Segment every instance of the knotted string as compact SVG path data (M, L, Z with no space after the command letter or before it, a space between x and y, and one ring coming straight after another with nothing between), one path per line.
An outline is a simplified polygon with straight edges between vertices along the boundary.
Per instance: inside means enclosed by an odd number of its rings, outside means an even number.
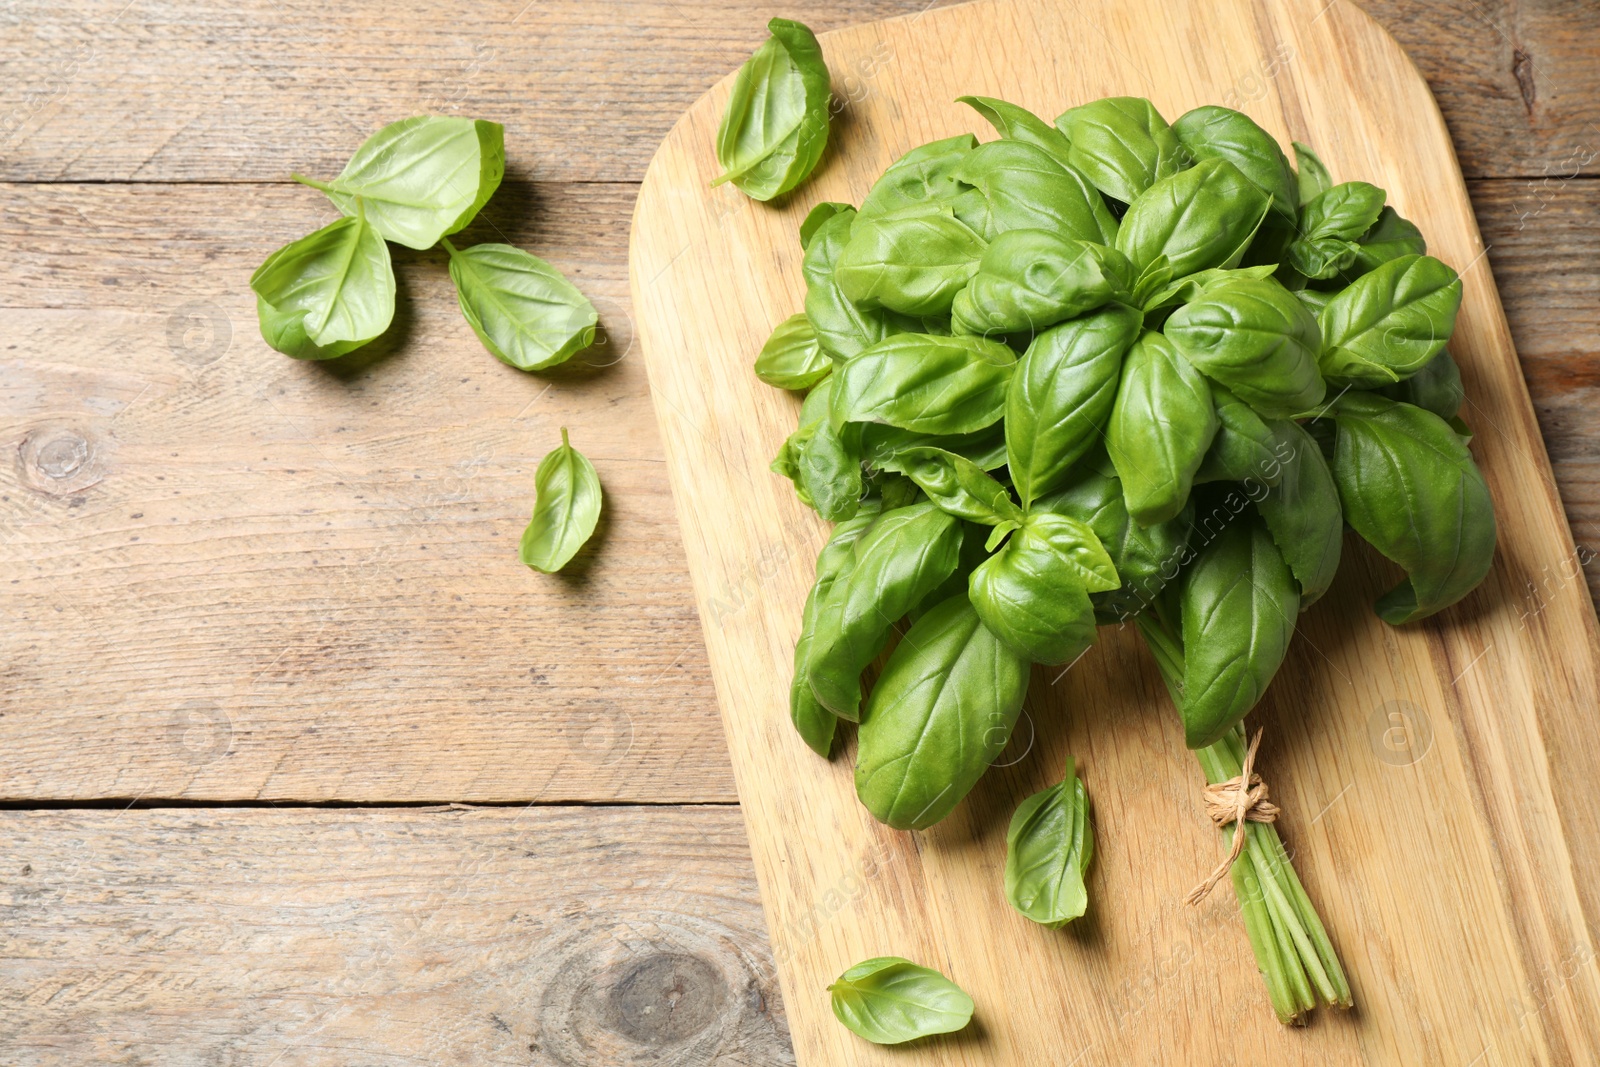
M1230 853L1211 873L1204 882L1194 888L1185 898L1186 905L1197 905L1208 895L1219 881L1227 875L1242 853L1246 837L1245 822L1273 823L1280 809L1269 801L1269 790L1259 775L1253 772L1253 764L1262 736L1262 730L1258 728L1248 747L1239 776L1223 782L1207 785L1204 797L1206 812L1219 829L1233 823L1235 830Z

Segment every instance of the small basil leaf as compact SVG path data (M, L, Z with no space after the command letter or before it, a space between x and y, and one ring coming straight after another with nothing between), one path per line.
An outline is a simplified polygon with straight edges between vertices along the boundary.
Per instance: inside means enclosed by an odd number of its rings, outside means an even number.
M1099 441L1114 404L1125 354L1139 334L1140 314L1122 304L1115 304L1055 327L1035 337L1012 376L1007 395L1005 427L1009 471L1024 507L1060 483L1074 463Z
M1210 268L1235 267L1270 207L1270 198L1229 161L1211 158L1154 184L1131 204L1116 237L1116 246L1140 271L1164 254L1171 268L1171 277L1177 278Z
M330 358L373 340L389 327L394 311L395 282L387 245L361 213L335 222L274 252L251 276L251 288L274 314L263 318L263 337L284 353L299 358Z
M806 179L821 159L829 133L831 91L829 74L814 33L798 22L775 18L767 24L771 35L739 70L717 137L717 157L725 172L714 181L714 185L730 181L755 200L766 201L793 189Z
M969 1023L975 1006L968 995L938 972L899 957L877 957L854 965L829 986L833 1011L839 1021L858 1036L880 1045L897 1044L923 1037L958 1031Z
M990 241L1005 231L1016 229L1044 229L1071 238L1111 245L1117 233L1116 219L1090 182L1079 172L1033 144L1015 140L998 140L977 146L960 161L953 172L955 179L978 190L987 206L987 227L980 230Z
M806 677L805 668L818 622L818 613L836 582L849 576L854 544L872 523L876 513L866 512L836 526L818 557L815 570L816 580L806 599L802 614L802 630L796 644L790 698L791 721L807 745L824 758L829 756L838 718L817 701Z
M759 380L776 387L794 390L808 389L832 372L832 363L822 351L815 332L804 313L798 313L780 323L764 345L755 362L754 369Z
M926 316L948 314L955 294L965 286L976 270L988 244L968 226L949 214L929 214L856 220L847 244L835 265L835 278L846 296L861 309L884 307L909 315Z
M1277 263L1231 269L1208 269L1184 277L1149 296L1141 306L1147 314L1164 307L1175 306L1199 300L1210 292L1233 281L1246 278L1260 280L1273 277L1277 269Z
M1308 239L1337 238L1354 241L1370 230L1377 221L1385 205L1386 191L1365 182L1353 181L1336 184L1314 198L1302 208L1300 226L1303 236Z
M836 202L821 202L811 209L799 227L799 238L803 251L809 247L812 238L821 226L836 215L847 211L854 212L852 205Z
M1419 255L1426 252L1426 241L1416 226L1401 216L1391 207L1385 207L1370 230L1360 237L1353 269L1357 274L1364 274L1392 260L1408 255Z
M859 800L875 818L897 829L924 829L943 819L962 800L1007 743L1025 697L1030 674L1028 661L1012 651L983 624L965 595L957 595L932 608L913 625L891 655L874 686L862 716L855 781Z
M806 506L816 508L816 503L804 483L800 469L800 462L805 449L820 427L826 423L831 396L832 376L825 378L807 394L801 406L797 428L785 441L769 468L795 484L797 495Z
M1093 854L1093 832L1089 820L1089 800L1082 780L1076 775L1074 762L1069 756L1063 781L1025 799L1016 810L1008 830L1004 881L1007 898L1015 909L1030 920L1054 929L1084 914L1089 900L1084 879Z
M987 472L1006 466L1006 452L1003 428L999 423L969 434L949 435L924 434L881 424L863 424L863 456L870 465L879 470L905 473L908 465L906 454L916 449L926 447L936 448L959 455Z
M1125 256L1108 246L1061 237L1048 231L1019 229L1003 232L989 245L965 289L956 295L952 311L956 332L982 336L1038 331L1114 301L1132 300L1133 270Z
M527 566L546 573L553 573L563 568L594 532L601 511L602 489L594 467L583 455L570 446L567 430L562 428L562 444L541 460L535 476L536 501L530 522L521 538L520 559Z
M1447 349L1443 349L1410 378L1378 388L1375 392L1392 400L1408 403L1432 412L1447 421L1456 417L1465 401L1465 393L1458 366Z
M1173 132L1195 160L1223 159L1234 165L1254 184L1271 198L1274 214L1291 223L1298 218L1298 194L1294 171L1277 141L1251 119L1239 111L1217 106L1203 106L1186 113L1172 124Z
M456 288L462 313L485 348L504 363L525 371L542 370L563 363L593 343L599 315L593 306L558 270L537 257L506 244L482 244L458 250L445 241L450 257L449 271Z
M1213 382L1212 391L1219 424L1218 431L1195 479L1196 484L1217 481L1253 482L1258 485L1276 485L1281 474L1281 463L1277 458L1278 437L1275 431L1249 406L1224 387Z
M1071 109L1057 118L1056 124L1070 140L1070 161L1101 193L1128 204L1158 181L1178 173L1185 164L1185 152L1176 134L1147 99L1132 97L1114 97L1099 100Z
M1272 424L1276 440L1273 458L1279 477L1274 488L1255 501L1258 513L1299 584L1301 611L1308 607L1331 587L1341 558L1344 526L1339 494L1333 476L1316 442L1295 422L1284 420Z
M959 102L968 104L987 120L1003 138L1029 143L1044 150L1064 165L1068 162L1070 146L1065 134L1027 109L1000 99L977 96L963 96L957 98Z
M965 189L954 179L954 172L961 162L979 143L970 133L921 145L906 153L886 170L873 185L861 206L860 217L866 219L894 216L934 213L953 208Z
M1008 521L1020 521L1024 514L1012 499L1009 490L989 475L977 464L959 455L937 448L924 447L907 450L899 455L906 473L941 510L965 520L993 526Z
M1298 167L1297 188L1299 205L1304 206L1329 189L1333 184L1327 168L1313 150L1299 142L1292 142Z
M429 249L444 237L465 227L499 187L505 169L502 125L496 123L441 116L418 116L387 125L363 143L338 177L329 184L296 177L304 183L320 189L348 216L356 215L360 204L373 228L385 238L414 249Z
M1264 415L1286 418L1310 409L1322 401L1326 388L1316 360L1321 341L1317 321L1299 300L1274 279L1237 278L1221 285L1172 313L1162 332L1186 359Z
M845 296L835 276L835 266L847 243L858 215L847 208L836 213L815 230L803 258L802 270L807 286L805 313L813 328L823 351L838 359L848 359L888 336L914 329L913 322L884 309L862 310Z
M1408 255L1385 263L1354 281L1328 303L1319 317L1324 346L1320 361L1323 375L1335 385L1380 386L1417 372L1442 350L1452 334L1463 291L1457 272L1432 256Z
M1333 278L1349 269L1355 262L1361 247L1354 241L1331 237L1315 239L1296 239L1290 242L1285 251L1285 263L1295 272L1307 279L1322 280Z
M854 516L863 492L859 426L838 427L825 419L804 443L797 457L797 484L822 518L833 523L843 521Z
M1352 390L1332 406L1337 433L1332 469L1347 523L1366 541L1406 570L1408 578L1377 601L1377 613L1396 626L1428 616L1460 600L1481 581L1491 567L1496 541L1496 523L1486 482L1454 428L1436 415L1415 406Z
M973 571L968 588L969 600L986 626L1020 656L1037 663L1056 664L1071 663L1093 643L1097 626L1089 593L1117 589L1121 583L1108 554L1087 524L1054 512L1033 512L994 555Z
M829 378L834 382L830 416L836 426L849 422L878 422L918 432L936 434L962 434L980 430L998 421L1004 412L1006 390L1015 365L1015 354L1004 344L973 337L937 337L920 334L890 336L846 362Z
M1109 454L1122 484L1128 512L1143 527L1170 520L1184 508L1195 476L1219 424L1207 380L1162 335L1147 331L1134 343L1124 361L1118 393L1108 425L1107 440Z

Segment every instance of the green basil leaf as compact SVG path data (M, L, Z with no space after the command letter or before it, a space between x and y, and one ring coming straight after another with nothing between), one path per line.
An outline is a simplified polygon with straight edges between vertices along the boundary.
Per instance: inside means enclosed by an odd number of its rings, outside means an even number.
M1055 327L1037 336L1018 364L1007 393L1005 426L1009 471L1024 507L1037 497L1060 484L1073 464L1099 441L1113 409L1125 354L1139 335L1141 316L1123 304L1115 304Z
M961 523L929 502L881 513L854 546L848 577L834 585L818 612L819 622L806 666L807 679L818 701L841 717L853 720L860 716L861 672L881 653L893 624L924 599L927 593L944 582L957 566L962 538Z
M906 473L908 465L907 455L917 449L928 447L935 448L961 456L987 472L1006 466L1006 451L1003 427L998 423L970 434L948 435L924 434L882 424L863 424L863 455L869 464L879 470Z
M770 468L795 484L797 495L809 508L817 506L803 483L800 471L800 461L807 445L820 427L826 423L831 399L832 376L825 378L807 394L801 406L797 428L785 441Z
M1029 143L1044 150L1061 163L1068 164L1070 144L1061 131L1025 108L996 98L977 96L963 96L957 98L959 102L968 104L987 120L1003 138Z
M1361 248L1356 242L1340 238L1329 237L1316 239L1296 239L1290 242L1285 251L1285 263L1294 271L1308 279L1323 280L1332 278L1348 270L1355 262Z
M817 39L807 27L795 21L775 18L767 24L771 35L739 70L716 140L717 157L724 171L712 185L730 181L755 200L766 201L793 189L808 177L822 157L829 133L831 91L829 74Z
M799 231L800 244L803 251L809 247L812 238L820 227L839 213L856 211L852 205L838 202L821 202L811 209L801 224Z
M988 242L951 214L927 214L857 220L835 267L835 278L846 296L861 309L884 307L909 315L926 316L948 314L954 296L975 273Z
M805 670L818 622L818 613L836 582L848 576L855 544L872 523L876 513L867 511L835 527L816 564L816 580L806 599L802 614L802 630L795 647L793 676L790 692L791 721L806 744L825 759L829 756L838 718L817 700L806 677Z
M927 495L930 501L947 513L968 521L992 526L1007 522L1020 522L1024 514L1012 499L1009 490L984 471L981 466L959 455L937 448L924 447L905 450L898 458L903 462L905 472Z
M1299 142L1292 142L1298 167L1297 185L1298 201L1300 205L1304 206L1332 187L1333 183L1326 167L1313 150Z
M1052 512L1032 512L997 552L972 572L968 588L969 601L987 627L1020 657L1043 664L1069 664L1093 644L1097 625L1089 593L1117 589L1121 583L1108 554L1086 523Z
M1458 601L1479 584L1491 566L1496 542L1496 523L1486 482L1452 425L1427 410L1352 390L1332 407L1338 431L1332 467L1347 523L1366 541L1407 571L1407 578L1377 601L1376 612L1395 626L1426 617Z
M888 168L873 185L861 206L860 218L869 219L903 215L929 214L951 209L959 218L966 213L955 210L958 203L970 203L973 199L966 188L956 181L954 174L961 161L979 144L972 134L964 134L923 145L909 151Z
M1131 204L1119 229L1115 246L1141 271L1159 256L1166 256L1174 279L1208 269L1235 267L1270 208L1271 199L1226 159L1209 159L1154 184Z
M1162 332L1188 361L1263 414L1272 417L1288 417L1310 409L1322 401L1326 388L1316 360L1321 343L1317 321L1296 297L1275 280L1240 278L1221 285L1172 313Z
M1132 300L1133 268L1124 255L1107 246L1062 237L1048 231L1019 229L1003 232L988 246L968 284L955 297L951 315L956 333L986 336L1038 331L1114 301Z
M1032 144L1015 140L999 140L979 145L960 160L953 172L955 179L978 190L987 209L987 225L975 227L990 241L1005 231L1016 229L1043 229L1068 237L1108 245L1115 239L1118 225L1106 204L1083 174Z
M1337 238L1354 241L1366 233L1375 225L1385 205L1386 191L1365 182L1353 181L1334 185L1314 198L1302 208L1300 226L1303 236L1308 239Z
M387 125L363 143L338 177L328 184L296 176L298 180L321 190L349 217L363 209L370 224L384 238L417 250L429 249L443 237L465 228L497 189L504 175L503 127L497 123L444 116L418 116Z
M1447 349L1443 349L1410 378L1373 390L1389 399L1411 404L1432 412L1447 421L1457 416L1465 401L1465 393L1458 366Z
M1215 268L1201 271L1184 277L1155 292L1145 300L1141 307L1147 314L1163 307L1180 305L1198 300L1208 293L1233 281L1246 278L1259 280L1271 278L1277 270L1277 263L1230 269Z
M602 491L596 471L587 458L570 446L567 430L562 428L562 444L540 460L535 479L536 501L530 522L521 539L520 558L527 566L546 573L553 573L562 569L593 534L601 511Z
M808 389L831 373L832 363L822 351L815 332L803 311L788 318L775 329L758 355L754 367L757 377L766 384L781 388L795 390Z
M1322 311L1337 293L1324 290L1307 289L1294 290L1295 297L1315 316L1319 318Z
M262 318L263 337L281 351L297 358L330 358L373 340L389 327L394 311L395 282L387 246L363 215L343 218L274 252L253 274L249 285L274 314Z
M893 652L874 686L862 717L855 779L859 799L875 818L897 829L925 829L951 813L1006 745L1025 697L1030 673L1028 661L1007 648L982 622L965 595L957 595L931 609L914 624Z
M1143 527L1170 520L1183 509L1198 470L1219 424L1207 380L1162 335L1147 331L1137 339L1124 359L1119 387L1107 429L1108 452L1121 481L1129 514Z
M1386 206L1370 230L1360 237L1353 268L1356 273L1363 274L1402 256L1425 254L1426 242L1418 228L1391 208Z
M1298 219L1298 196L1295 173L1277 141L1250 118L1239 111L1217 106L1202 106L1186 113L1172 124L1173 132L1195 161L1223 159L1235 166L1255 185L1270 197L1274 214L1291 223Z
M1004 412L1006 390L1016 362L1014 353L1004 344L973 337L937 337L920 334L890 336L846 362L830 377L834 383L830 416L836 426L849 422L878 422L918 432L937 434L962 434L980 430L998 421Z
M1034 922L1057 929L1086 912L1088 900L1084 877L1093 855L1093 831L1089 821L1089 800L1082 780L1076 775L1074 762L1069 756L1063 781L1029 797L1018 806L1008 829L1004 884L1008 900L1017 911Z
M797 484L821 516L829 522L839 522L851 518L855 513L863 493L862 462L859 426L839 427L825 419L804 443L797 456Z
M1130 204L1154 184L1177 173L1186 165L1186 154L1176 134L1147 99L1132 97L1105 98L1068 110L1055 121L1070 141L1070 161L1099 191L1114 199Z
M916 328L913 321L883 309L863 310L845 296L835 276L836 263L847 244L857 217L855 210L846 208L834 214L815 230L803 258L802 271L807 284L805 312L824 352L837 359L848 359L889 336Z
M1319 317L1323 341L1321 369L1328 382L1338 385L1379 386L1409 376L1422 368L1444 348L1453 331L1462 293L1460 278L1450 267L1430 256L1409 255L1393 260L1358 278L1330 301Z
M829 986L834 1014L839 1021L858 1036L877 1044L897 1044L923 1037L957 1031L969 1024L974 1008L972 998L938 972L899 957L877 957L854 965Z
M456 286L461 312L487 350L504 363L525 371L542 370L563 363L593 343L599 315L591 303L558 270L537 257L506 244L481 244L458 250L445 241L450 256L449 273Z
M1253 409L1224 387L1212 382L1212 390L1219 426L1211 446L1195 478L1196 484L1218 481L1253 482L1258 485L1276 485L1281 474L1281 462L1277 459L1278 435Z
M1258 513L1299 584L1301 611L1308 607L1330 589L1341 559L1344 522L1337 486L1317 443L1296 423L1286 420L1273 423L1276 440L1273 459L1279 474L1275 487L1255 500Z

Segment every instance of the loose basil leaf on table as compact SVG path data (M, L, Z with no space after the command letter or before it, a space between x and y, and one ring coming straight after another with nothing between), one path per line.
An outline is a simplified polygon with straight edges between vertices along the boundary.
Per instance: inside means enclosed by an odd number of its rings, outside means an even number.
M1045 229L1066 237L1110 245L1117 234L1117 222L1101 196L1082 174L1035 145L1021 141L1003 139L982 144L965 155L954 168L953 177L980 192L987 211L986 225L976 227L989 240L1010 229Z
M535 479L536 500L531 519L521 539L520 558L527 566L546 573L553 573L562 569L593 534L601 511L602 492L597 473L589 460L570 445L566 428L561 428L562 444L543 458L539 464Z
M295 175L296 180L323 191L347 217L363 211L373 228L385 238L419 251L433 247L440 239L465 227L499 187L505 170L503 128L499 123L444 116L418 116L387 125L363 143L338 177L327 183Z
M973 571L968 588L969 600L986 627L1024 660L1052 665L1072 662L1093 644L1096 630L1095 613L1088 594L1116 590L1122 583L1109 556L1090 527L1076 519L1053 512L1032 512L996 553Z
M848 359L890 335L916 330L918 323L884 309L863 310L845 296L835 276L835 266L847 243L858 215L853 209L846 208L835 213L818 226L804 252L802 270L806 283L805 313L824 352L838 359Z
M871 525L877 513L868 506L853 518L836 526L816 562L814 584L806 599L802 614L802 630L796 644L790 694L791 721L802 738L811 749L826 759L829 755L839 719L816 699L805 673L812 643L819 622L818 613L835 583L848 578L853 559L853 546Z
M1442 349L1438 354L1413 375L1397 383L1392 383L1373 391L1392 400L1405 402L1425 409L1448 421L1458 416L1465 401L1465 393L1458 366L1447 349Z
M952 812L1006 745L1026 694L1030 669L1028 660L1014 653L984 625L965 595L956 595L927 611L910 629L890 657L872 690L862 715L855 779L859 800L875 818L896 829L926 829Z
M1159 180L1173 176L1186 165L1185 151L1176 134L1147 99L1132 97L1105 98L1070 109L1056 119L1056 124L1070 142L1070 161L1102 194L1129 204Z
M375 339L389 327L394 313L395 281L387 244L360 212L341 219L276 251L254 272L249 282L258 299L263 337L277 350L298 359L325 359L341 355Z
M1326 167L1313 150L1299 142L1292 142L1298 168L1297 189L1299 205L1304 206L1332 187L1333 183Z
M1357 252L1351 271L1355 274L1364 274L1392 260L1408 255L1423 255L1427 249L1426 242L1420 231L1413 223L1401 216L1391 207L1386 206L1370 230L1359 238Z
M804 671L818 701L841 717L854 720L860 716L861 672L883 651L891 626L947 579L958 563L962 535L959 521L927 502L880 513L854 546L848 580L836 584L819 608L819 622Z
M1017 229L1004 232L989 244L965 288L956 294L952 309L953 332L981 336L990 336L1039 331L1114 301L1132 300L1133 270L1125 256L1108 246L1061 237L1049 231Z
M834 1016L855 1034L873 1043L887 1045L960 1030L969 1023L975 1006L969 996L940 973L900 957L880 957L863 961L848 969L829 988Z
M1298 423L1284 419L1271 424L1276 440L1272 459L1279 469L1279 477L1273 489L1256 499L1256 509L1300 587L1300 606L1303 611L1330 589L1341 559L1344 523L1339 494L1332 474L1316 441Z
M753 199L767 201L796 187L810 175L823 155L829 132L831 91L829 74L817 38L804 24L775 17L767 24L771 35L739 70L718 134L716 146L718 161L725 171L712 184L731 182Z
M1068 757L1063 781L1025 799L1016 810L1008 830L1004 882L1007 899L1020 914L1041 925L1057 929L1086 912L1088 899L1084 878L1093 855L1093 831L1089 821L1089 801L1084 784L1075 771L1074 761Z
M822 350L815 331L803 311L792 316L776 327L758 355L753 369L760 380L775 387L793 390L808 389L832 372L832 362Z
M1003 138L1029 143L1044 150L1061 163L1068 164L1070 144L1060 130L1025 108L996 98L977 96L960 96L957 100L970 106L986 119Z
M1160 256L1166 256L1174 280L1210 268L1236 267L1271 205L1270 198L1227 159L1206 159L1151 186L1130 205L1117 234L1116 245L1141 272Z
M525 371L543 370L562 363L593 344L599 315L593 306L558 270L539 258L506 244L481 244L459 250L445 240L450 257L449 269L464 317L487 350L504 363Z
M956 295L975 274L988 242L954 216L936 213L857 220L833 272L845 296L862 309L884 307L912 316L932 316L947 314Z
M980 193L956 180L955 173L962 161L979 143L972 134L964 134L922 145L904 154L879 177L862 202L859 215L863 220L903 215L932 214L947 210L982 233L987 210Z
M830 416L836 426L849 422L878 422L914 431L933 434L964 434L984 429L1000 419L1016 357L1007 345L974 337L935 337L921 333L890 336L843 363L829 378L833 385Z
M1385 205L1386 195L1384 190L1364 182L1345 182L1331 187L1308 202L1301 210L1300 233L1287 247L1287 264L1310 279L1328 279L1351 267L1360 251L1358 239L1375 225Z
M821 202L810 210L799 228L799 235L802 252L808 248L812 238L821 226L838 214L845 212L855 212L853 205L837 202Z
M1254 184L1271 198L1273 213L1287 223L1294 224L1298 218L1298 190L1295 172L1276 140L1245 114L1232 109L1210 105L1196 108L1179 117L1172 125L1173 132L1195 161L1223 159L1235 166Z
M1347 523L1367 542L1407 571L1407 578L1377 600L1376 611L1385 621L1397 625L1424 618L1460 600L1483 580L1491 565L1496 543L1496 524L1487 484L1453 426L1430 411L1354 390L1341 397L1331 408L1337 431L1332 470Z
M1462 295L1461 279L1453 269L1429 255L1408 255L1392 260L1359 277L1329 302L1318 318L1324 343L1320 361L1322 372L1330 384L1366 387L1386 385L1415 373L1442 351L1453 331Z
M1273 279L1238 278L1221 285L1174 312L1163 327L1164 335L1184 357L1205 375L1221 383L1263 415L1286 418L1313 408L1325 398L1325 384L1317 363L1321 340L1317 320L1294 295Z
M1118 391L1107 429L1108 452L1121 482L1129 514L1143 527L1170 520L1183 509L1198 470L1219 424L1208 382L1163 335L1147 331L1136 340L1124 360Z
M935 447L922 447L905 450L899 455L904 471L938 508L965 521L994 526L1022 523L1023 512L1012 499L1008 489L992 477L978 464L960 455Z
M1196 484L1218 481L1248 482L1270 486L1277 485L1282 472L1277 455L1279 441L1276 432L1262 417L1225 387L1212 381L1211 387L1219 424L1218 430L1195 478Z
M1073 464L1099 441L1113 409L1125 354L1139 334L1141 318L1138 312L1122 304L1115 304L1052 328L1036 337L1014 371L1007 392L1005 426L1009 472L1025 509L1038 496L1060 484Z

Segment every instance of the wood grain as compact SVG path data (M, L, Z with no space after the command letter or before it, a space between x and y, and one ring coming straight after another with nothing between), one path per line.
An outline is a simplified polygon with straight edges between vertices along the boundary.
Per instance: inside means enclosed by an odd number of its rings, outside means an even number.
M651 164L636 211L630 264L636 312L693 577L702 595L757 559L784 559L737 628L705 616L707 645L801 1064L893 1063L837 1027L820 1004L799 999L861 957L896 952L942 968L976 996L981 1028L922 1050L927 1064L1086 1062L1587 1063L1598 1054L1600 986L1589 929L1600 902L1586 871L1600 848L1600 826L1585 793L1600 770L1586 715L1597 699L1596 622L1449 137L1425 85L1394 41L1352 5L1302 1L1161 4L995 0L830 34L823 43L835 65L892 54L842 128L839 147L803 194L775 210L708 185L726 81L687 112ZM745 367L769 331L801 301L796 223L816 200L857 201L880 170L907 147L982 124L949 101L962 91L999 95L1043 111L1117 91L1148 95L1168 114L1229 96L1241 72L1287 57L1249 111L1276 136L1315 144L1337 177L1370 177L1428 234L1432 251L1462 269L1466 291L1453 349L1464 370L1476 445L1504 527L1495 569L1483 587L1444 617L1402 631L1384 627L1368 608L1394 570L1355 545L1340 588L1306 618L1296 648L1259 717L1275 740L1263 765L1288 813L1284 831L1350 969L1360 1010L1294 1034L1270 1019L1233 902L1218 897L1196 914L1175 903L1217 856L1218 840L1197 816L1198 781L1151 665L1126 633L1114 635L1060 679L1036 671L1026 749L945 823L924 834L895 834L874 823L854 799L848 755L823 764L793 734L784 712L794 636L822 526L762 471L794 419L795 400L759 385ZM1018 799L1053 780L1067 751L1083 761L1103 842L1091 883L1092 919L1066 935L1034 928L1004 907L997 888L1006 819ZM1398 759L1387 742L1395 715L1429 736L1419 758ZM1556 572L1567 575L1530 611L1524 589ZM1136 993L1103 996L1132 980Z
M0 1044L8 1067L102 1065L348 1067L352 1064L533 1064L542 1067L614 1067L621 1065L776 1067L793 1063L737 812L725 807L675 809L136 810L0 812Z

